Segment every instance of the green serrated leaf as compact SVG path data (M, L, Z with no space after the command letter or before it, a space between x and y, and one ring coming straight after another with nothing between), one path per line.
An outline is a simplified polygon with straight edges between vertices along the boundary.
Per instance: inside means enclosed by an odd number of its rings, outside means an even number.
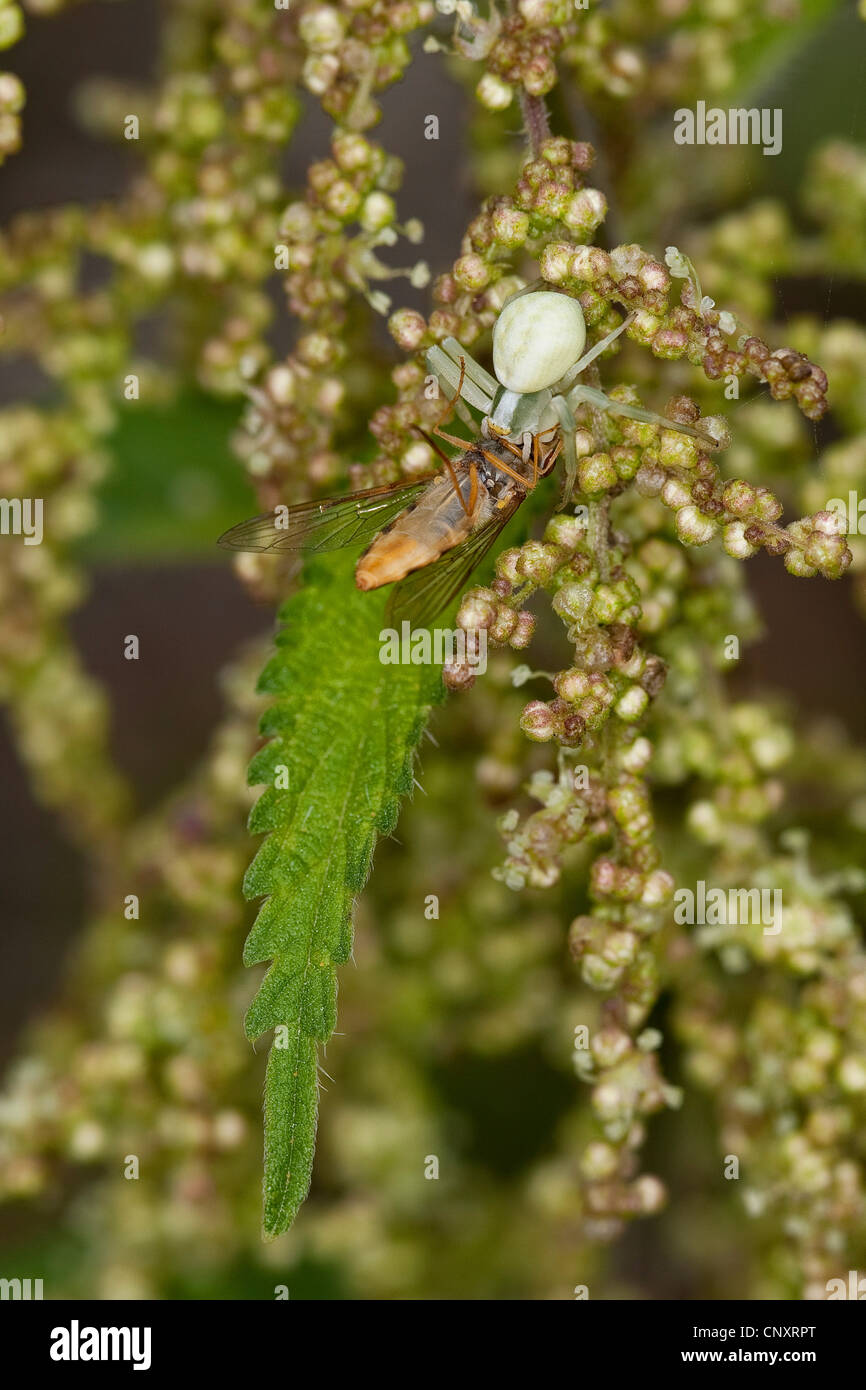
M268 834L244 877L246 897L266 897L245 946L244 963L272 962L245 1019L250 1039L274 1029L265 1089L264 1232L269 1238L287 1230L307 1194L312 1170L317 1119L318 1046L330 1037L336 1022L336 966L350 958L352 938L351 904L368 876L377 835L390 833L397 821L400 798L412 790L414 755L432 705L444 697L441 672L436 666L383 664L379 659L385 595L362 594L354 587L349 557L339 556L309 566L304 588L283 606L276 653L265 667L258 689L277 697L261 722L261 732L271 740L250 763L249 783L267 785L250 815L250 831Z

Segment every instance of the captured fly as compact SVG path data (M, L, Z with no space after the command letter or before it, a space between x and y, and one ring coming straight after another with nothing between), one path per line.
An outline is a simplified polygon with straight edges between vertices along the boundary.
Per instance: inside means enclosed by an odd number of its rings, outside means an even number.
M283 507L234 526L220 538L219 544L228 549L274 553L298 550L321 552L367 543L355 569L355 583L361 591L396 584L387 606L388 623L426 627L455 598L537 481L551 471L562 446L561 432L556 428L526 438L523 447L498 432L465 448L465 441L441 435L465 451L453 461L437 448L447 471L406 482L384 485L336 498Z

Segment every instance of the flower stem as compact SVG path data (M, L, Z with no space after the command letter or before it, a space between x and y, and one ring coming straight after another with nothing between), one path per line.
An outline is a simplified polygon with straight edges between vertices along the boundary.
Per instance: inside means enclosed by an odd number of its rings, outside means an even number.
M543 143L551 135L548 112L543 98L531 95L522 90L520 99L525 131L533 158L537 158Z

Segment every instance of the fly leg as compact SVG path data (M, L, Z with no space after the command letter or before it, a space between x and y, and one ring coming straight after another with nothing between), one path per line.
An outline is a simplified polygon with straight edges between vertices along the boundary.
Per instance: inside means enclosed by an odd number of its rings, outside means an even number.
M539 461L538 470L538 475L539 479L548 475L551 471L563 448L564 442L564 437L560 434L549 454L546 455L543 461Z
M485 416L489 414L495 394L499 388L496 380L453 338L446 338L442 345L430 348L425 355L430 372L452 389L459 383L458 398L455 402L457 413L470 424L471 418L465 408L464 402L478 410ZM462 370L458 374L458 362Z
M423 429L416 427L417 431L425 440L443 462L451 482L461 506L467 516L472 515L477 497L477 471L474 466L470 464L470 473L471 479L469 504L464 497L452 461L443 450L439 448L434 439ZM451 437L443 435L447 442L452 442ZM459 441L455 439L453 442L463 445L466 441Z
M503 460L498 458L482 447L481 452L486 461L494 467L500 470L519 484L524 491L528 492L534 489L536 483L522 476Z
M456 389L454 394L447 403L446 407L439 421L439 425L443 423L450 417L462 395L464 382L466 377L466 365L465 358L461 356L459 360L460 373Z
M478 496L478 471L475 462L469 463L470 477L470 494L467 512L467 516L473 516L477 504Z
M481 452L487 462L513 479L526 491L532 491L537 480L532 481L523 476L501 459L482 447ZM466 441L450 435L437 428L436 433L448 442L465 449ZM523 451L509 441L499 440L498 442L504 443L517 458L523 460Z
M516 458L524 461L524 449L517 445L508 436L507 431L501 430L489 420L485 422L487 426L487 435L492 438Z
M540 434L533 436L533 447L531 461L533 469L532 487L534 488L541 479L550 473L563 448L564 438L561 430L551 449L542 460L541 455L541 438Z
M433 431L438 437L459 448L464 452L470 447L470 442L465 439L455 436L449 434L437 426Z

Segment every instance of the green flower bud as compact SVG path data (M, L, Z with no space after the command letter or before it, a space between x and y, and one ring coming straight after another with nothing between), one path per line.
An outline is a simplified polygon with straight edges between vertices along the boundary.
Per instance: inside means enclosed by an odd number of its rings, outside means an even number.
M337 9L329 5L320 5L302 12L298 22L298 29L303 42L315 52L324 52L337 48L342 41L345 21Z
M458 259L454 267L454 278L461 287L474 293L484 289L490 278L490 269L481 257L473 252Z
M476 95L483 106L492 111L503 110L509 106L513 98L513 89L510 85L494 74L490 73L485 73L476 86Z
M688 507L692 501L690 488L677 477L668 477L661 488L661 497L665 505L673 509Z
M619 718L629 723L637 721L644 713L649 703L649 697L646 691L639 686L633 686L623 695L619 698L614 707L615 712Z
M557 722L556 717L549 705L542 701L533 701L526 705L520 717L520 726L523 731L531 740L539 742L549 741L555 737L557 732Z
M703 545L712 540L718 534L718 524L713 520L703 515L695 505L683 507L676 512L676 529L681 540L686 544Z
M521 247L525 242L529 234L530 222L528 214L510 206L502 206L494 209L490 220L495 240L501 246L513 249Z
M593 605L595 596L592 587L585 583L571 583L562 586L555 595L552 606L558 615L573 622L579 629L585 624Z
M598 189L586 188L573 194L568 200L562 219L566 226L577 235L589 238L603 221L607 211L607 202L603 194Z
M591 953L584 957L581 966L581 977L588 987L598 991L605 991L613 989L619 981L622 975L624 967L614 965L605 960L602 956Z
M578 480L581 491L590 494L597 494L616 486L619 481L618 475L610 455L606 453L597 453L580 460L578 466Z
M377 191L368 195L361 208L358 220L365 231L376 232L392 224L396 218L396 207L393 199L387 194Z
M746 559L753 555L757 552L758 547L751 545L745 538L746 523L742 521L736 521L725 526L722 533L723 545L726 553L736 559Z
M675 467L693 469L697 465L698 457L698 447L695 441L684 434L668 430L662 430L660 435L659 454L659 461L662 466L670 468Z

